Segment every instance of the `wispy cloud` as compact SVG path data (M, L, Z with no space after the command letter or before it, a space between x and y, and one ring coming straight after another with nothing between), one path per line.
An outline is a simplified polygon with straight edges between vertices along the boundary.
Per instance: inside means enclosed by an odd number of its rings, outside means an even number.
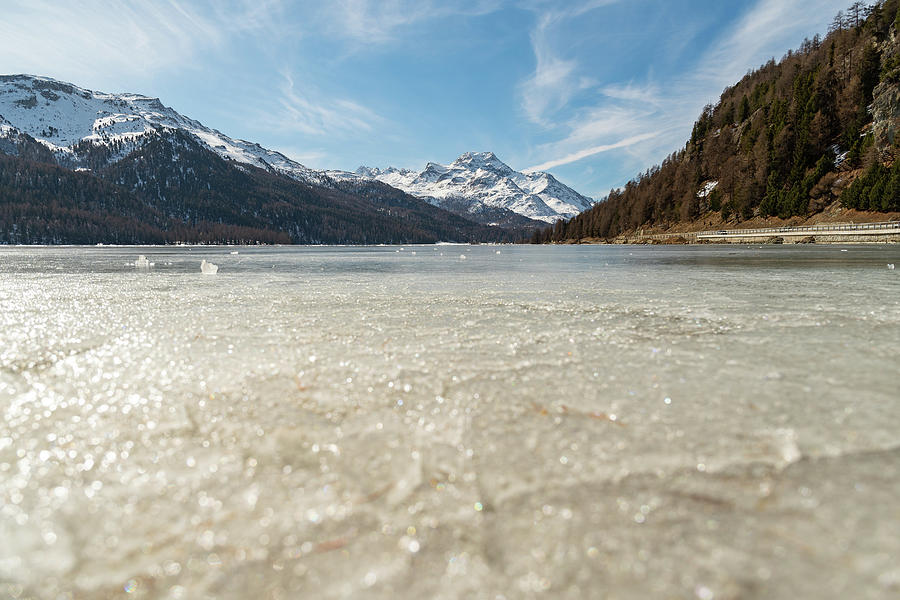
M264 66L273 74L239 98L213 98L213 109L242 114L248 137L265 136L282 142L287 134L298 142L316 144L325 138L345 139L372 133L374 127L385 122L377 114L345 94L322 92L322 83L297 75L304 70L302 60L296 60L277 49L290 48L295 36L312 35L313 23L289 12L297 7L287 0L85 0L75 3L52 0L9 0L0 23L0 73L27 73L46 75L109 92L131 91L158 95L153 81L170 73L183 77L187 69L219 69L225 55L256 50L272 55L272 63ZM389 2L372 8L382 19L381 31L386 32L401 22L402 4ZM317 153L292 151L292 155L311 161L323 157ZM318 6L300 8L302 12L313 14ZM223 121L231 120L226 112Z
M122 72L127 69L154 70L181 57L190 56L197 45L215 46L221 43L221 34L204 18L175 2L136 4L129 2L106 2L62 3L45 0L31 0L4 5L4 17L0 22L0 61L3 71L27 71L44 74L47 65L53 65L57 73L73 73L91 81L90 73L97 70ZM170 18L173 12L182 16L177 19Z
M574 112L570 118L558 126L564 133L560 139L537 147L537 155L545 160L528 170L546 170L577 162L598 154L616 150L628 150L640 163L654 161L661 150L666 150L682 132L680 123L690 119L692 104L662 94L654 83L643 86L631 84L623 86L610 86L597 91L598 100L595 105Z
M642 85L631 82L625 84L619 84L607 85L601 89L602 95L611 99L637 103L641 105L658 107L665 103L661 90L658 84L651 82Z
M289 158L304 165L314 164L320 169L325 162L332 157L325 150L311 150L307 148L301 148L289 146L279 146L277 150Z
M609 144L595 146L577 151L571 154L525 169L525 172L544 171L560 166L568 164L608 151L628 147L652 139L658 135L652 132L642 134L621 140L617 142Z
M0 72L26 72L67 77L84 84L97 80L99 73L107 80L134 80L133 74L150 75L165 69L190 66L198 53L223 49L233 34L265 28L271 35L283 0L225 0L217 2L187 2L183 0L86 0L78 2L59 2L52 0L12 0L4 3L3 17L0 21ZM50 64L54 73L47 72Z
M781 48L781 52L799 46L800 36L809 36L846 5L846 0L797 0L790 2L779 0L759 0L754 8L739 21L734 29L725 33L711 50L695 74L698 83L720 88L740 77L751 67L756 67L772 56L772 48ZM780 55L773 58L779 59Z
M214 2L212 7L215 13L217 23L221 24L229 31L241 33L247 32L265 34L271 43L288 35L302 35L302 30L288 21L287 16L287 11L290 4L289 0L227 0Z
M357 102L347 99L329 97L319 92L315 85L296 81L296 76L288 71L282 71L283 80L279 95L274 104L262 101L254 119L254 126L270 131L285 132L314 137L351 137L371 132L376 124L382 124L384 120L373 111Z
M761 64L773 55L773 49L783 52L799 44L799 37L817 29L830 9L822 1L802 0L787 2L780 0L761 0L738 20L734 27L722 33L691 70L661 81L650 79L637 83L599 85L590 89L596 100L589 107L568 111L568 118L551 120L546 118L547 109L565 101L566 96L558 92L543 104L523 100L524 106L540 107L545 112L535 111L530 117L540 116L543 125L560 130L562 135L555 141L536 147L536 153L541 162L531 170L544 170L573 163L603 152L619 149L628 151L644 168L680 147L704 104L715 101L726 86L735 83L749 68ZM571 84L579 75L573 65L566 76ZM837 12L845 0L825 0ZM526 85L531 92L541 89L529 81ZM553 48L540 50L553 55ZM540 33L543 22L535 30Z
M545 3L531 4L530 8L538 14L537 23L530 37L536 65L533 74L519 85L519 93L523 110L528 119L534 123L549 126L552 114L565 107L575 94L595 84L591 79L580 74L578 61L573 58L564 58L554 42L554 35L560 27L565 25L567 21L604 6L614 3L619 0L593 0L582 2L573 2L562 8L556 5L547 10Z
M335 0L322 4L320 15L335 34L364 43L382 43L394 40L400 30L420 22L457 15L468 16L481 16L495 11L503 5L503 0L463 0L455 2L447 2L439 0Z
M546 125L547 121L545 115L549 112L562 108L579 87L573 79L577 69L576 61L559 57L547 39L548 31L554 19L549 16L544 16L531 36L536 63L534 74L521 84L522 107L526 115L532 122Z

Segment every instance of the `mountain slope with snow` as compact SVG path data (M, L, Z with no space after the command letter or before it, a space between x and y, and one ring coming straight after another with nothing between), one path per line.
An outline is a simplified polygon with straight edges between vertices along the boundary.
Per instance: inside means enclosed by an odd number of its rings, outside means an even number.
M223 158L286 175L296 180L316 185L329 185L330 180L322 173L308 168L280 154L250 142L231 138L163 105L159 99L135 94L112 94L92 91L49 78L26 75L0 76L0 136L8 136L15 131L27 134L53 151L61 164L71 164L77 167L88 147L105 147L111 150L108 154L109 162L115 162L141 146L149 139L148 135L160 129L175 129L187 132L208 148Z
M470 217L491 210L509 211L530 219L552 223L560 219L567 219L593 206L593 201L564 185L548 173L539 172L529 173L517 172L497 158L492 152L469 152L462 155L449 165L430 163L420 172L404 169L390 168L384 169L361 167L354 173L328 172L333 179L361 178L378 180L439 206Z
M481 225L374 179L338 181L258 145L228 137L163 105L158 99L134 94L104 94L40 76L0 76L0 243L50 244L211 242L246 243L353 244L511 241L522 238L519 231Z

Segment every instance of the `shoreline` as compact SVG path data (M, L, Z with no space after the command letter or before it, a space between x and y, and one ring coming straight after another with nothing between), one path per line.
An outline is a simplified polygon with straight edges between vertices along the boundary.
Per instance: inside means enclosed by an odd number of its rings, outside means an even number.
M778 236L773 236L769 238L758 238L754 239L738 237L714 240L705 240L693 241L673 233L673 238L668 240L631 238L610 240L590 238L575 241L557 242L553 245L615 245L638 246L672 246L676 245L693 246L727 245L871 245L890 246L900 244L900 235L891 236L891 239L881 239L873 240L870 235L867 240L862 236L847 236L843 239L814 239L818 236L811 236L798 240L785 239Z
M561 244L695 245L714 244L775 244L779 243L887 244L900 243L900 212L874 212L843 208L838 200L822 210L805 218L801 217L782 218L757 216L745 221L723 221L719 213L710 213L691 221L666 223L654 226L636 227L609 238L587 238L554 242ZM828 229L864 228L865 224L883 227L890 224L894 225L883 236L872 231L854 236L848 231L842 231L837 234L828 235ZM728 231L729 238L697 240L697 235ZM735 234L743 231L754 234L745 238Z

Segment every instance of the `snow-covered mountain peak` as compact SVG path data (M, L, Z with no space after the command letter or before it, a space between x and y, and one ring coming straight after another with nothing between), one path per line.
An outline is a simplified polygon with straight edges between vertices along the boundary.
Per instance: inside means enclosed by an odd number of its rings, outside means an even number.
M381 174L381 169L363 166L361 166L353 173L360 176L369 177L373 178Z
M161 128L184 130L223 158L286 174L296 180L325 185L330 181L324 174L314 171L276 152L247 141L231 138L167 107L158 98L132 93L113 94L93 91L50 78L28 75L0 75L0 118L12 128L29 135L58 154L75 158L77 146L84 143L121 149L110 157L115 161L143 144L149 134Z
M465 152L448 166L430 162L419 172L392 168L384 169L359 168L357 176L379 180L440 206L464 207L466 212L475 213L497 209L510 211L526 217L552 223L561 218L569 218L591 207L593 203L591 199L577 193L546 173L522 173L515 171L491 152Z
M492 152L467 152L458 157L450 166L469 170L475 170L480 169L505 174L514 173L513 169L501 160Z
M482 222L528 223L520 217L551 222L576 215L592 205L592 200L567 187L548 174L517 172L491 152L466 152L448 165L430 162L420 172L406 169L360 167L355 173L314 171L277 152L247 141L232 138L180 114L155 97L132 93L115 94L93 91L50 78L27 75L0 75L0 142L9 146L9 139L25 133L49 149L68 168L90 168L117 162L143 146L163 129L183 132L225 159L280 173L301 181L322 186L353 180L378 180L454 212L475 217Z
M375 167L360 166L353 174L373 179L379 176L386 176L395 174L406 175L412 172L406 169L400 169L393 167L382 169Z
M415 180L424 183L436 183L442 180L448 173L448 167L433 162L429 162L421 173L415 176Z
M462 154L455 160L453 164L463 165L466 164L489 164L495 162L501 162L493 152L487 151L489 152L467 152Z

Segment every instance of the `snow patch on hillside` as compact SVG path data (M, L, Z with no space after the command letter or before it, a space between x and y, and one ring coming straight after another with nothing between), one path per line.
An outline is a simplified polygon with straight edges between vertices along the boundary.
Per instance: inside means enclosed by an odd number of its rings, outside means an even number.
M719 183L718 181L707 181L701 188L698 192L697 195L698 198L706 198L715 190Z

